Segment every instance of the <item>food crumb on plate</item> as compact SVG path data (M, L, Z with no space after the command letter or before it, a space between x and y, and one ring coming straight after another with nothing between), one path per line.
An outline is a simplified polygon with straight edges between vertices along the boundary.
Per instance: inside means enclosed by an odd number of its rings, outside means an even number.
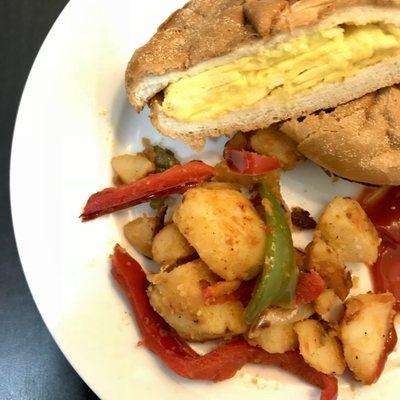
M238 375L241 380L246 384L251 385L253 385L257 387L257 389L263 389L267 388L275 390L277 390L281 387L281 383L275 380L268 380L256 374L252 374L247 372L240 372Z

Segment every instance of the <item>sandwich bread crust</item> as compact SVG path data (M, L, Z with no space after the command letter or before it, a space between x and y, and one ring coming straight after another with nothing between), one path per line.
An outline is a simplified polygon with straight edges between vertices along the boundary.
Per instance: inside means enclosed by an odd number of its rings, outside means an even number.
M304 118L296 119L283 123L280 130L298 143L297 149L308 158L330 171L340 176L354 181L368 183L376 185L400 185L400 85L379 90L340 106L330 111L321 111L310 115Z

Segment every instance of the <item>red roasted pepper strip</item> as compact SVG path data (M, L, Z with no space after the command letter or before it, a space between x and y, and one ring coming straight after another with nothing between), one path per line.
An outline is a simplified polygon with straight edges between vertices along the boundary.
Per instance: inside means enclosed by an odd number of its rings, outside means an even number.
M160 173L149 175L137 181L118 187L107 188L90 196L87 202L81 217L84 222L112 212L130 207L134 205L142 203L156 197L158 198L177 193L181 193L189 188L195 186L217 174L214 168L200 161L193 161L186 164L178 165Z
M274 157L267 156L263 155L253 152L243 150L233 149L227 148L224 152L224 157L228 167L232 172L238 173L246 175L261 175L280 167L279 161Z
M197 354L189 345L167 326L165 322L153 309L150 304L146 291L149 283L145 274L138 262L131 257L121 246L117 245L112 256L112 275L122 288L132 307L142 336L142 343L153 352L159 355L165 353L166 357L169 354L179 355L185 358L190 357L197 356Z
M121 287L128 298L135 314L144 345L160 357L173 371L182 376L190 379L220 381L232 377L247 362L262 364L273 365L295 374L322 389L320 400L335 400L337 396L337 379L317 371L307 364L298 352L289 352L282 354L270 354L259 348L251 346L243 339L239 338L223 343L210 352L202 356L193 351L165 322L152 308L149 302L146 291L148 284L146 276L139 264L132 258L117 244L112 257L112 274Z
M300 275L297 284L296 293L296 297L295 301L298 305L302 304L306 304L311 302L315 300L321 293L325 287L325 281L317 272L312 270L313 271L302 273Z

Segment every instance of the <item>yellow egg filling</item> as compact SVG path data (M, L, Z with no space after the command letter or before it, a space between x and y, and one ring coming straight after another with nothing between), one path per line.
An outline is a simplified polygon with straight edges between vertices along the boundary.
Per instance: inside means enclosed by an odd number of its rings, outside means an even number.
M355 75L361 69L400 54L400 29L390 24L370 24L362 26L343 25L295 38L287 42L278 44L255 55L243 57L234 61L179 80L171 84L165 89L162 109L166 115L180 121L197 122L212 119L231 111L235 111L252 106L266 98L288 97L293 94L312 88L321 83L329 83L338 82L347 77Z

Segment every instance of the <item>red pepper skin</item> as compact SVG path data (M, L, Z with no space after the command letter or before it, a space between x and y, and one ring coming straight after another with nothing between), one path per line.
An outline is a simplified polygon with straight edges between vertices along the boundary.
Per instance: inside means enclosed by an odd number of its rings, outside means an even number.
M299 276L296 291L296 297L295 301L297 305L310 303L310 302L314 301L325 288L325 281L317 272L312 270L313 271L302 273Z
M179 337L152 308L149 302L146 291L149 283L144 272L141 267L124 249L117 245L112 256L112 275L122 288L130 303L135 314L137 323L141 334L143 344L150 350L160 357L167 366L181 376L189 379L219 381L230 378L245 364L249 362L276 366L299 376L322 390L320 400L335 400L337 396L337 379L317 371L308 365L298 352L289 352L282 354L270 354L259 348L251 346L242 338L233 339L220 345L210 352L202 356L193 351L188 344Z
M139 263L135 260L120 246L116 244L112 258L112 274L114 278L122 288L130 303L133 309L142 338L142 343L152 351L160 356L168 364L163 355L168 359L169 355L178 355L184 358L190 358L198 355L197 353L167 325L163 319L154 311L149 302L146 290L149 284L146 276Z
M280 163L276 158L258 154L258 153L235 149L231 149L227 148L224 153L224 157L228 167L232 172L247 175L259 175L264 174L272 170L280 168Z
M177 165L163 172L149 175L137 181L118 187L107 188L90 196L81 215L82 221L87 221L112 212L127 208L147 201L155 197L160 198L173 194L180 193L205 181L216 175L216 172L214 168L200 161L194 161L181 165Z

